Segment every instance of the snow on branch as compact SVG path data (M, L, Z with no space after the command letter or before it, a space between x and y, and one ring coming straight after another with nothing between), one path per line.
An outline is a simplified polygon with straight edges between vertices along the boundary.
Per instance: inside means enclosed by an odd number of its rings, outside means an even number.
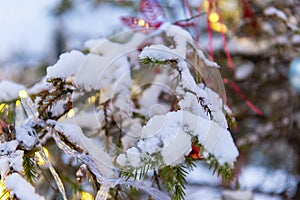
M31 199L40 200L44 200L45 198L35 193L35 191L34 187L27 182L21 175L17 173L10 174L12 175L7 176L4 182L5 185L18 199L23 200L33 200Z
M5 80L1 80L3 81L0 81L0 92L1 90L0 97L0 102L8 102L17 99L19 95L19 91L22 90L26 89L26 87L20 84Z
M7 92L5 86L14 88L8 98L0 96L0 100L8 101L20 98L29 119L15 126L15 138L0 145L6 152L0 155L1 175L22 171L22 153L39 149L62 195L66 199L64 185L45 154L41 144L53 138L56 146L69 156L78 159L87 166L89 175L99 183L96 198L104 199L109 198L110 190L126 190L128 185L143 190L157 199L183 198L186 169L192 169L194 159L203 159L212 166L226 178L231 177L232 169L238 155L238 151L228 130L225 112L230 112L226 106L225 90L217 70L218 65L206 58L203 52L196 44L188 32L174 25L165 24L149 35L139 32L125 35L126 41L116 42L116 38L90 40L85 43L85 53L75 50L61 55L57 63L48 67L46 76L26 92L25 87L1 81L0 86ZM7 187L18 197L25 195L10 184L23 177L17 173L5 177L8 181ZM151 176L157 183L157 189L143 180ZM166 191L160 191L159 178L166 186ZM190 156L195 147L200 148L196 156ZM170 172L181 174L174 177L163 176ZM30 189L32 196L34 191Z

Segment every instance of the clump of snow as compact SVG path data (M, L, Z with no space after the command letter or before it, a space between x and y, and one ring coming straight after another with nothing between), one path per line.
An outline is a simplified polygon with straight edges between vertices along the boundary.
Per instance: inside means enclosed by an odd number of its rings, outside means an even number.
M2 80L1 82L0 80L0 92L1 90L0 97L0 102L8 102L17 99L19 96L19 91L21 90L25 90L26 88L26 87L20 84L16 83L6 80Z
M14 152L19 144L16 140L11 140L13 141L3 142L5 143L0 143L0 149L1 155L9 154L10 152Z
M137 168L142 165L141 161L140 152L136 147L133 147L128 149L126 154L127 160L127 162L129 162L131 166Z
M204 147L206 155L211 154L215 156L215 157L221 165L227 163L232 166L238 156L238 152L229 131L215 122L193 114L187 111L179 111L175 112L170 112L165 115L157 115L151 118L141 132L141 138L137 143L137 147L141 150L134 152L142 157L145 154L161 153L163 157L165 164L171 165L175 165L182 162L185 155L188 155L191 150L191 136L197 136L199 141ZM124 163L123 159L119 158L121 162L118 164Z
M286 14L282 11L276 8L272 7L269 7L265 9L264 12L265 15L276 15L276 16L284 21L287 21L288 18L287 18Z
M67 78L72 76L75 75L83 62L85 58L85 55L79 51L73 50L73 51L62 54L61 54L59 59L57 63L55 65L47 67L47 73L46 78L56 78L58 77L63 78Z
M241 200L239 199L248 200L253 200L254 195L252 191L248 190L239 190L235 191L229 190L224 190L222 193L223 196L225 200Z
M253 73L254 69L254 63L252 62L248 62L246 63L245 63L241 65L236 67L235 70L235 78L238 80L244 80L248 78Z
M86 46L91 52L85 59L77 73L74 81L76 85L82 86L85 90L89 91L93 89L102 89L107 92L111 92L111 89L107 90L107 87L115 88L114 85L116 84L119 86L123 85L127 87L131 85L130 70L130 65L127 59L127 53L129 56L130 52L131 52L136 50L145 37L144 35L138 33L134 34L130 41L124 44L117 43L107 40L108 39L92 40L86 42ZM111 97L111 93L105 95ZM112 91L115 93L117 91ZM122 80L118 79L122 78Z
M156 45L152 45L144 48L139 56L140 59L150 58L150 59L159 61L176 60L177 60L178 57L171 49L164 45L160 44Z
M33 200L31 199L38 200L44 200L44 197L41 196L35 193L34 187L27 182L21 175L17 173L13 173L5 178L4 184L18 199L23 200Z
M1 177L4 177L9 170L12 169L18 172L21 172L23 168L22 166L23 160L23 151L19 150L16 150L16 149L19 144L17 141L13 140L11 141L5 142L1 144L0 145L0 173Z
M166 165L174 165L179 164L184 162L185 158L185 157L181 155L188 155L191 151L191 136L186 133L182 130L179 130L175 137L171 142L171 143L166 146L161 150L161 154Z
M27 126L17 126L15 127L16 133L16 139L20 144L23 147L28 150L32 149L38 142L37 139L38 138L34 135L36 134L34 130L31 127Z

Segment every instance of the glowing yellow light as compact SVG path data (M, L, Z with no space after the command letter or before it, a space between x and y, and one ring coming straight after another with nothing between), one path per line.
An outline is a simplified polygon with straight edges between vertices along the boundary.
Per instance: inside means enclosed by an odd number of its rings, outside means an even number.
M145 25L145 28L149 28L149 24L147 22Z
M37 164L40 165L44 165L45 163L45 162L41 154L39 153L41 152L35 152L35 155L37 160ZM49 152L47 148L43 147L43 149L45 153L47 158L49 157Z
M21 105L21 101L19 100L18 99L15 103L16 107L19 107Z
M0 106L0 111L2 111L4 109L8 109L9 105L8 107L8 104L4 103L1 103Z
M95 103L96 99L97 99L96 96L92 96L88 98L88 103L91 104Z
M81 193L81 199L84 200L94 200L93 194L92 196L90 193L83 191Z
M9 199L10 194L9 193L9 192L5 186L4 183L4 178L1 178L0 185L0 195L1 199Z
M71 118L75 116L75 110L74 109L70 109L68 113L67 112L67 117Z
M25 90L21 90L20 92L19 90L19 94L20 98L27 98L28 96L27 92Z
M218 14L219 13L213 12L212 11L209 15L209 21L213 23L214 23L218 22L220 18Z
M227 33L228 31L228 29L226 25L219 22L215 22L217 23L211 23L211 26L212 30L216 31L217 32Z
M142 27L145 26L145 21L141 19L138 20L138 25Z

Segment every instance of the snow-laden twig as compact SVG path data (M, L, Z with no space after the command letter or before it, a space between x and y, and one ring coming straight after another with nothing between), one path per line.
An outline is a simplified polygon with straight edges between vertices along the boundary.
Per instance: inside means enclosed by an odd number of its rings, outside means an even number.
M44 150L41 142L37 134L35 132L34 134L38 142L38 148L39 146L41 156L45 162L53 177L61 194L62 194L64 200L67 200L67 197L65 191L64 186L59 176L54 168L51 164ZM38 112L31 99L25 90L23 90L19 92L19 97L20 95L21 102L30 120L35 121L33 122L37 123L41 120L38 117Z
M143 190L153 197L154 199L159 200L167 200L171 199L167 195L153 187L150 187L139 181L138 181L131 179L128 180L124 178L108 178L102 175L102 174L97 166L96 162L87 154L85 153L81 153L73 149L67 145L63 142L58 134L54 129L49 126L48 129L55 141L58 147L62 150L67 154L71 155L79 159L87 165L91 171L96 177L98 183L102 185L101 188L103 189L98 192L96 200L98 198L102 200L102 199L106 199L107 191L109 191L105 189L114 187L117 185L129 185L139 189Z

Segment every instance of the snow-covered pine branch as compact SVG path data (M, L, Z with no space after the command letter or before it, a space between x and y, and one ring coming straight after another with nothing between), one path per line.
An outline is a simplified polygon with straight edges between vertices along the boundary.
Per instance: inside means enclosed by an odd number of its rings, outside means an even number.
M35 152L39 145L44 145L53 137L56 145L66 154L74 158L81 160L81 164L85 164L91 176L95 177L98 185L96 198L108 198L110 188L116 192L129 189L123 186L129 185L146 191L156 199L166 199L166 193L176 199L183 198L184 175L170 179L160 179L164 185L169 185L163 181L179 181L180 190L176 191L172 187L164 191L158 184L154 187L143 178L150 176L156 176L160 169L167 167L173 170L183 170L182 166L197 161L190 156L193 144L201 148L197 156L215 167L217 171L224 171L224 176L229 175L239 154L229 131L225 113L230 111L226 105L223 88L217 69L218 65L205 57L203 52L194 42L188 32L174 25L165 24L148 36L142 32L124 33L127 39L118 42L107 39L90 40L85 43L86 53L75 50L61 55L57 63L48 67L46 76L38 83L27 90L29 94L26 98L35 102L29 105L23 102L29 118L22 122L17 122L22 126L15 126L16 136L0 146L9 153L1 154L1 177L7 180L7 188L23 199L22 194L10 184L15 180L22 179L22 149ZM9 99L6 94L0 96L2 102L18 100L17 92L26 88L14 84L9 90ZM6 87L7 83L2 81L0 85ZM32 131L38 138L30 136ZM59 180L54 173L58 186Z

